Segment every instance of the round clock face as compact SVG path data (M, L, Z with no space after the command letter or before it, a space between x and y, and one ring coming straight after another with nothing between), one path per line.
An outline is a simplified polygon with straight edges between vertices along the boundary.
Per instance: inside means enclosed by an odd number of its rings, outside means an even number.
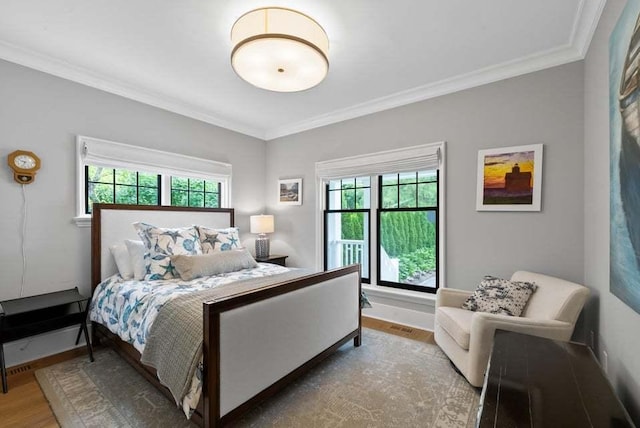
M36 166L36 162L34 158L30 156L26 155L19 155L14 159L14 163L18 168L25 169L31 169L35 167Z

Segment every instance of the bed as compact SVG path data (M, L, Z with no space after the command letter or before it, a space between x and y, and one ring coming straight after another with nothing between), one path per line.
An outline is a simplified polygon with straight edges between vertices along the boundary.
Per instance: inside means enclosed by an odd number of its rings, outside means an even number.
M360 306L361 293L359 267L353 264L347 267L264 285L249 291L234 292L202 303L202 395L191 420L205 427L216 427L228 424L296 379L350 340L358 347L361 339ZM234 209L220 209L94 204L91 237L92 258L91 275L92 293L102 282L117 274L117 268L108 248L127 239L138 239L132 223L142 221L164 227L178 227L197 224L221 228L234 226ZM172 398L170 391L158 381L155 369L140 363L141 354L129 343L122 340L103 325L92 322L92 336L94 343L102 342L111 346L161 391Z

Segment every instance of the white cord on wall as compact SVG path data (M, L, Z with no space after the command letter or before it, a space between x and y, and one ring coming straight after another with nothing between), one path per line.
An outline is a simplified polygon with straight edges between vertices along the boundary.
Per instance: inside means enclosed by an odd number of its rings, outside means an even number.
M26 256L26 252L25 248L26 244L27 220L27 204L25 184L22 184L23 208L22 238L22 272L21 281L20 296L18 297L23 297L24 293L25 278L27 265Z
M22 277L20 281L20 297L24 297L24 278L27 271L27 258L25 250L25 244L27 240L27 193L25 188L27 184L23 184L22 187ZM20 350L23 351L30 345L33 339L34 338L30 337L25 344L20 347Z
M27 210L26 185L22 183L23 209L22 238L22 272L21 281L20 296L18 297L23 297L24 293L25 278L27 265L26 258L26 251L25 247L26 243L27 221ZM29 346L33 339L32 337L29 337L26 343L22 347L18 348L23 351Z

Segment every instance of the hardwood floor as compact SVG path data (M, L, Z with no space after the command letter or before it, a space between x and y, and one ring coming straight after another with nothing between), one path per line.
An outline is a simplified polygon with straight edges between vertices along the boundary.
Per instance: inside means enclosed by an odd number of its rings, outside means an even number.
M83 347L17 366L8 368L8 385L9 389L7 394L0 394L0 427L19 427L50 428L59 426L43 393L35 377L35 370L86 354L86 348Z
M428 343L435 344L432 332L423 330L416 328L381 320L362 316L362 326L411 339Z
M0 427L24 427L43 428L60 427L34 375L35 370L86 354L86 348L79 348L8 369L9 373L8 379L9 389L8 394L0 394ZM433 333L415 328L367 317L362 317L362 326L411 339L434 344Z

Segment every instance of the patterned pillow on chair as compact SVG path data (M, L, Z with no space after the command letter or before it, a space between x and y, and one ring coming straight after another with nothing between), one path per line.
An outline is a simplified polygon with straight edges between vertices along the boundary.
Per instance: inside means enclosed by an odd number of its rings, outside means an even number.
M173 255L191 255L202 254L202 248L197 231L195 227L176 228L161 228L144 223L139 222L133 224L146 247L145 256L146 274L144 280L155 280L180 278L170 258Z
M520 316L533 292L537 289L537 284L526 282L512 281L491 276L485 276L478 287L462 306L462 308L472 311L506 315L513 316Z

